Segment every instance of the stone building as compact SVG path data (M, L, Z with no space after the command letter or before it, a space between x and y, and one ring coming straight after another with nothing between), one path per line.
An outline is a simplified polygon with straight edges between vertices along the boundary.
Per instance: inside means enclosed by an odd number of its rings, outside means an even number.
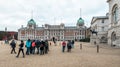
M119 46L120 46L120 0L107 0L107 1L109 5L109 19L110 25L109 23L108 37L108 44L112 46L114 45Z
M92 18L91 25L91 29L92 31L96 31L97 32L97 36L96 34L91 34L90 40L91 38L90 42L93 43L95 42L100 43L107 43L107 34L109 26L108 28L109 23L108 20L108 15L104 16L97 16Z
M66 24L62 23L59 25L55 25L45 24L44 26L40 27L37 26L35 21L32 19L29 20L27 26L28 27L24 27L22 26L18 31L18 40L27 40L29 38L33 40L34 39L40 39L38 40L43 39L53 40L52 39L53 37L57 39L58 40L78 40L86 38L86 26L84 26L84 20L81 18L79 18L76 24L76 26L66 26L64 25Z
M88 29L87 27L86 34L86 38L90 38L91 34L90 30L91 30L90 26Z

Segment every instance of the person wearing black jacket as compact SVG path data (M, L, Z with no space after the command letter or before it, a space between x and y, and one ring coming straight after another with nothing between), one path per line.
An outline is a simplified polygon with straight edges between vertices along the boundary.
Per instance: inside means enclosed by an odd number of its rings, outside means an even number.
M45 40L45 53L47 54L49 49L48 40Z
M14 40L13 39L11 43L10 43L12 50L11 51L11 55L13 52L13 50L16 55L15 47L16 49L16 44Z
M44 55L45 51L44 52L45 45L45 41L41 41L40 50L40 55Z
M23 59L25 57L24 52L24 48L23 50L24 44L23 40L21 40L21 42L19 46L19 48L20 46L19 51L16 57L18 58L21 51L22 51L23 55Z
M69 39L67 45L68 50L66 51L71 52L71 47L72 49L71 42Z
M38 40L35 41L35 42L37 50L37 54L39 54L39 49L41 42Z

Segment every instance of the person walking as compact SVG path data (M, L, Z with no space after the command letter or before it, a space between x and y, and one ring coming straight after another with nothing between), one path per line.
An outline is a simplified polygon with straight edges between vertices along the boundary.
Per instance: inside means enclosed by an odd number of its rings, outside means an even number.
M16 57L18 58L21 51L22 51L23 57L24 58L25 57L24 52L24 43L22 39L21 42L19 46L19 50L17 56Z
M49 50L49 47L48 40L45 40L45 53L47 54Z
M39 50L41 42L38 40L35 41L35 42L37 50L37 54L39 54Z
M26 55L29 55L30 53L31 42L29 38L26 42L26 49L27 47Z
M32 54L36 53L35 52L35 48L36 44L35 45L35 40L33 40L32 45Z
M64 40L62 43L62 52L64 52L65 51L66 43Z
M67 44L67 45L68 50L66 51L71 52L72 44L70 40L69 40Z
M44 54L45 50L44 52L45 43L42 39L40 47L40 55L44 55Z
M13 50L16 55L15 47L16 49L16 44L14 40L13 39L11 43L10 43L12 50L11 51L11 55L13 52Z

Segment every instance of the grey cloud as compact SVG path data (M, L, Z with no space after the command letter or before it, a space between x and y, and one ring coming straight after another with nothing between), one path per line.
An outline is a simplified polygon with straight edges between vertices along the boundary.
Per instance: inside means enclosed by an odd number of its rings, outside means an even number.
M33 17L37 24L40 26L46 23L50 24L54 24L56 22L54 21L58 22L55 24L60 24L62 22L66 24L64 25L76 25L77 21L80 16L80 12L79 9L82 8L82 16L86 23L90 25L91 19L94 15L104 15L107 11L108 9L107 4L105 0L89 0L91 1L85 0L14 0L14 1L12 0L8 1L10 0L5 0L0 3L0 19L3 19L0 21L4 23L0 23L1 25L0 30L2 30L5 26L8 26L9 30L13 30L18 31L16 30L20 28L22 24L23 24L25 27L30 18L31 20L31 12L33 9ZM62 19L64 21L61 21L61 17ZM10 23L13 23L11 26ZM53 18L56 18L56 20L55 19ZM2 26L3 28L1 28Z

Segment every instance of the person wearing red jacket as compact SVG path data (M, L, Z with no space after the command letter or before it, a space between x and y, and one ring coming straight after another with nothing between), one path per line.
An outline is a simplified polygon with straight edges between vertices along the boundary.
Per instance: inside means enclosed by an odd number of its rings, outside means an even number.
M35 45L35 40L33 40L32 45L32 54L36 53L35 52L35 48L36 44Z
M65 51L66 43L64 40L62 43L62 52L64 52Z

